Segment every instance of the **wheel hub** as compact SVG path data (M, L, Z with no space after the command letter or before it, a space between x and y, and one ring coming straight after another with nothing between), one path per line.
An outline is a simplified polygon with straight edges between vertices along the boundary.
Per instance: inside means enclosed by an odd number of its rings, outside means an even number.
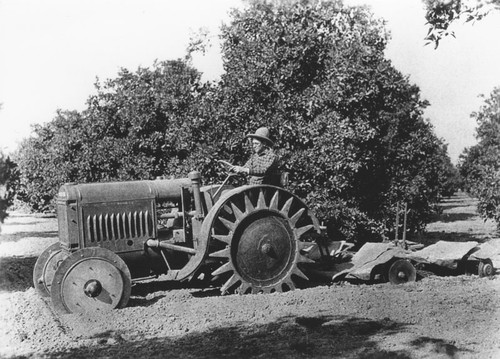
M242 278L250 282L258 282L264 285L280 277L281 274L287 271L293 262L293 255L295 251L295 244L293 240L293 235L290 228L284 220L273 215L252 221L243 229L236 246L237 251L233 255L235 264L235 268Z
M268 243L265 243L260 246L260 248L262 253L275 258L276 256L276 255L272 246Z
M485 275L488 276L492 276L493 272L493 267L491 265L487 264L484 268Z
M84 292L89 298L93 298L99 296L99 295L102 291L102 285L98 280L92 279L87 282L84 286Z
M412 264L408 261L403 259L399 259L394 262L388 269L388 278L391 283L395 284L399 284L416 281L416 271Z

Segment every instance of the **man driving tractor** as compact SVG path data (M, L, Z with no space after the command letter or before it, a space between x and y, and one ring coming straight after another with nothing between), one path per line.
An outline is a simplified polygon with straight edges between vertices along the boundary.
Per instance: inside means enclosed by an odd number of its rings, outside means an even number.
M249 134L245 137L251 139L253 153L246 163L242 166L235 165L230 168L231 171L249 176L248 180L248 184L252 185L259 184L264 184L279 185L280 183L279 160L272 147L274 144L270 137L270 133L267 127L260 127L253 134Z

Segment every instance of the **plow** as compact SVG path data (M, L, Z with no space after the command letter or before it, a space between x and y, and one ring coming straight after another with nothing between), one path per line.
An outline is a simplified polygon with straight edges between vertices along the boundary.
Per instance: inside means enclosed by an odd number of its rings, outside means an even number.
M492 276L497 266L489 258L500 255L500 242L497 248L485 246L481 249L477 242L457 243L439 243L417 251L403 248L395 242L383 243L367 243L356 252L352 251L353 244L328 239L315 216L301 199L282 187L267 185L248 185L237 187L228 185L231 173L222 184L203 186L200 172L193 171L187 178L120 182L79 184L63 184L57 194L57 210L59 241L46 248L36 261L33 272L34 287L42 297L50 298L52 305L58 313L86 313L126 307L130 297L132 286L138 282L159 278L169 281L183 281L202 280L208 285L219 287L221 294L237 293L242 294L284 292L306 285L312 279L330 283L352 279L368 282L383 281L398 284L416 281L418 270L446 266L450 268L466 268L469 272L483 276Z

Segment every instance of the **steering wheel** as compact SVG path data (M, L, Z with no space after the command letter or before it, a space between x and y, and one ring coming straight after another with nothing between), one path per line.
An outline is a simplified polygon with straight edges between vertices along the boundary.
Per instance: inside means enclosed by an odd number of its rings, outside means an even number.
M216 192L214 196L215 198L218 194L218 192L220 192L229 181L234 178L241 178L244 176L240 173L234 172L232 170L235 166L229 162L224 160L217 160L217 162L221 164L225 167L225 171L227 175L217 191Z

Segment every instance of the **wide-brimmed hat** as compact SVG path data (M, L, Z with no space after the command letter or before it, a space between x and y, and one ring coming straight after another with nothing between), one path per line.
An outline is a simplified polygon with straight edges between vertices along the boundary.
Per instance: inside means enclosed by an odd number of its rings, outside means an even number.
M249 134L245 137L250 138L255 138L264 142L273 147L274 143L270 138L270 132L268 128L266 127L260 127L253 134Z

